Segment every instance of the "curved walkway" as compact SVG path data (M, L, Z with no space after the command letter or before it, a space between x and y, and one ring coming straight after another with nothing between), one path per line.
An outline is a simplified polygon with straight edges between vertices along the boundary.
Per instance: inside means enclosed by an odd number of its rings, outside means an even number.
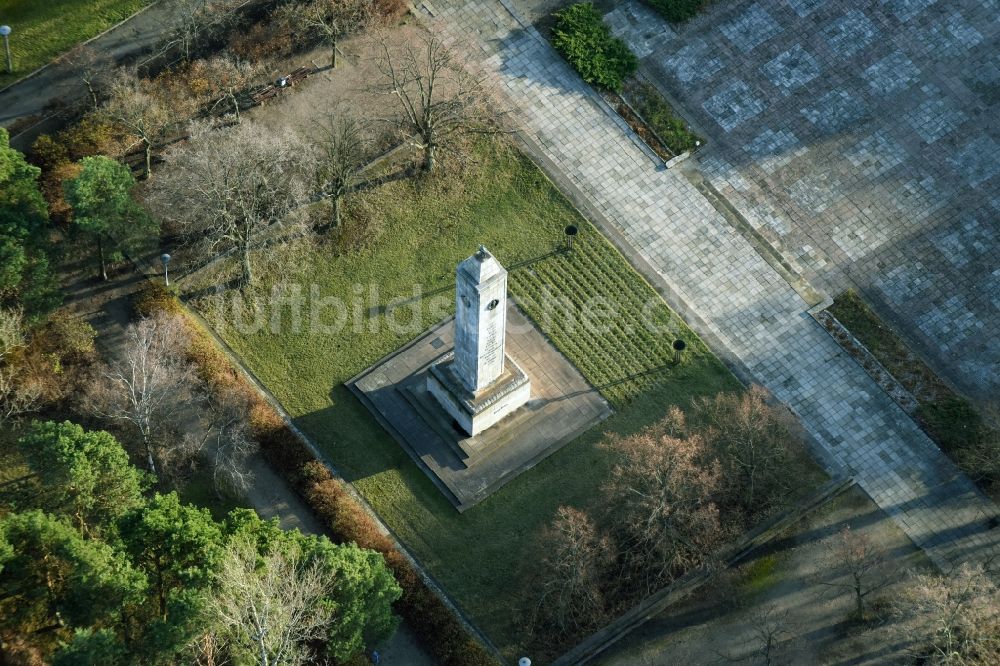
M548 168L583 199L584 206L630 259L654 281L679 310L694 313L693 322L723 355L732 354L751 376L796 411L815 440L818 457L832 470L849 469L861 486L943 570L968 559L981 561L1000 550L1000 529L990 529L987 523L997 515L997 507L984 496L808 314L806 303L682 175L653 161L631 132L577 76L534 29L519 19L504 0L429 0L417 8L470 54L470 63L494 81L513 107L528 141L535 144Z

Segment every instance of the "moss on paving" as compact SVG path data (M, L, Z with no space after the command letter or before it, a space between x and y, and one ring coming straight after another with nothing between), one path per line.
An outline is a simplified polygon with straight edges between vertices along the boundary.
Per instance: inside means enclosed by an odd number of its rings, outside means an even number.
M609 469L608 455L598 446L604 431L630 433L660 418L671 404L685 405L694 397L738 388L738 382L614 249L569 203L527 158L492 142L477 148L477 163L452 176L393 182L368 195L359 206L384 231L368 250L337 256L328 244L283 262L278 248L274 263L287 265L307 295L314 283L323 295L352 296L356 284L377 287L379 305L413 296L414 283L453 310L453 267L483 243L511 270L510 289L554 342L618 409L616 414L463 515L456 512L430 481L342 384L440 319L442 312L399 318L417 323L406 333L390 332L383 309L362 308L361 327L328 334L294 331L244 333L222 326L221 334L329 457L448 591L501 648L512 654L521 644L519 582L523 569L531 567L533 538L560 505L591 506ZM600 332L589 333L569 325L582 304L603 301L613 307ZM542 290L576 306L546 319L538 308ZM568 224L580 227L579 241L571 254L552 253L562 242ZM673 368L670 344L678 336L689 342L685 359ZM645 309L656 326L650 331L639 314ZM221 283L225 276L202 276L203 284ZM269 282L258 291L270 292Z
M92 37L130 16L153 0L5 0L0 6L0 23L8 25L12 28L10 43L14 72L7 75L5 56L0 53L0 88L7 86L49 62L75 45Z

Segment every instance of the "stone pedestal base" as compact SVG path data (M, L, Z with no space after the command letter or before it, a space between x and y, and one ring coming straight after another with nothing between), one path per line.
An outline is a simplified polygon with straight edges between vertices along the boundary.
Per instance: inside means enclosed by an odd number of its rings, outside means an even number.
M470 391L461 383L454 370L454 355L450 352L441 361L431 366L427 375L427 390L468 435L476 436L527 403L530 397L530 380L524 372L509 356L505 356L504 371L496 380L482 390L474 392Z

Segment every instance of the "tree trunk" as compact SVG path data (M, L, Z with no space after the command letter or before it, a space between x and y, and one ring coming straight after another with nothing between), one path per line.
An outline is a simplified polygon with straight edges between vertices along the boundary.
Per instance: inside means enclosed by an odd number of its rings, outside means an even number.
M436 163L436 146L431 142L427 142L425 145L424 165L424 170L428 173L432 172Z
M100 269L100 276L102 280L107 281L108 279L103 242L103 236L98 233L97 240Z
M154 460L152 453L152 448L147 440L145 445L146 449L147 459L147 463L149 467L151 473L155 475L157 473Z
M331 69L335 69L337 64L337 41L335 38L331 38Z
M860 585L855 588L856 596L856 608L857 616L858 620L864 620L864 607L862 590Z
M145 149L145 179L148 180L151 178L151 154L152 150L151 143L147 140L144 139Z
M244 247L241 251L241 260L242 268L241 285L242 287L249 286L252 282L253 276L248 247Z
M235 93L230 92L230 97L233 105L236 121L238 124L240 121L240 114L239 103Z
M332 200L333 211L333 220L332 222L333 228L339 228L341 221L341 195L335 195Z

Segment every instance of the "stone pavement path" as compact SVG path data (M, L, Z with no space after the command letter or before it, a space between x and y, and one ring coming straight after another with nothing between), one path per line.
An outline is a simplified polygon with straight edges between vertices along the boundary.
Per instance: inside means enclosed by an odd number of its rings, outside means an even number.
M626 40L641 59L640 71L679 101L682 109L710 140L697 157L704 174L757 232L809 281L833 294L855 286L938 371L972 397L988 401L1000 393L1000 98L1000 3L996 0L822 0L747 0L712 4L704 13L675 29L637 0L626 0L606 17L614 32Z
M796 411L818 444L817 454L832 472L849 470L868 493L937 564L945 569L960 561L979 560L1000 551L1000 530L987 527L998 511L807 313L807 305L680 173L664 170L637 144L634 135L603 104L535 30L516 19L507 0L428 0L419 8L470 56L470 61L496 82L515 110L523 130L558 171L625 240L624 253L653 268L661 286L701 319L708 333L745 366L753 377Z

